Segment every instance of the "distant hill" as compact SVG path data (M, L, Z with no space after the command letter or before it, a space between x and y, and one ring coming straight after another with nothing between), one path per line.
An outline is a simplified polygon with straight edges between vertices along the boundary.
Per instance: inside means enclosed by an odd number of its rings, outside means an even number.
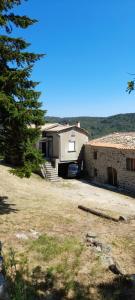
M46 121L50 123L54 123L57 122L62 124L64 123L75 124L78 120L81 124L81 127L85 129L89 132L89 134L92 139L98 137L100 137L107 134L118 131L135 131L135 113L130 113L126 114L121 114L108 117L89 117L85 116L77 117L66 117L64 118L49 116L46 117Z

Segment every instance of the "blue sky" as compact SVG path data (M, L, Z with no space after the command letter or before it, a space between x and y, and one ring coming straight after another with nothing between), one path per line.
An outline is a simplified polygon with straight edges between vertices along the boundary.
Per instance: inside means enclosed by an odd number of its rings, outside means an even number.
M13 34L23 37L32 43L30 50L40 53L46 53L46 57L41 61L36 64L33 74L34 79L41 82L39 88L42 93L41 99L43 103L43 107L48 110L48 115L63 116L105 116L129 112L135 112L135 93L129 95L125 92L127 81L132 80L132 76L127 73L135 73L135 0L72 0L30 0L16 9L17 13L26 14L39 20L39 23L24 31L15 30Z

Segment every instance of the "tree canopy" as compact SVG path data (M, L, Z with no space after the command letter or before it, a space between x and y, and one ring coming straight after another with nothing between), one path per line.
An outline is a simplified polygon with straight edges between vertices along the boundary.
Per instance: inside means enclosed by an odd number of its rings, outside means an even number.
M1 150L3 153L6 162L19 166L24 172L24 176L29 176L31 172L39 165L42 160L41 153L36 149L35 145L40 133L40 127L44 122L44 117L45 111L42 110L42 104L39 102L40 92L35 89L39 82L32 81L31 76L35 62L43 57L43 55L30 52L27 49L30 44L22 38L12 37L13 26L25 29L37 22L35 19L31 19L27 16L15 15L12 11L15 5L20 5L22 1L20 0L0 0L0 27L5 30L5 35L0 35L0 118L2 126L0 137Z

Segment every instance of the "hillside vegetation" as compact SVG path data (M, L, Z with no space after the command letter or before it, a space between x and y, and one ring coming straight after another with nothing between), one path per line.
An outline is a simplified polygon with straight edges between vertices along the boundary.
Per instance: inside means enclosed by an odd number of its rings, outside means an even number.
M89 133L89 134L92 139L98 137L114 132L119 131L135 131L135 113L129 113L127 114L121 114L113 116L107 117L90 117L86 116L78 117L69 117L65 118L55 117L50 116L46 117L46 120L51 123L57 122L61 123L65 123L66 122L70 124L74 124L78 121L80 121L81 125L82 128L86 129Z

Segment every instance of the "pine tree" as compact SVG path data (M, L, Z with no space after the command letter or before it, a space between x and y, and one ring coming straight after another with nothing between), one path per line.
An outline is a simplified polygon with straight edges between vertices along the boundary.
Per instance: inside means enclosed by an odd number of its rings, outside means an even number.
M31 172L42 162L42 156L36 148L35 145L40 133L40 125L44 124L44 116L45 112L41 108L41 104L39 101L40 92L37 92L35 89L38 83L31 80L31 75L35 62L40 59L44 55L27 52L27 49L30 44L21 38L15 38L11 36L14 26L26 29L31 25L33 25L36 21L35 19L31 19L26 16L15 15L12 11L15 5L20 5L23 0L0 0L0 27L5 30L5 35L0 35L0 118L2 126L0 134L0 147L3 152L6 162L21 167L20 175L21 174L25 176L30 176Z

